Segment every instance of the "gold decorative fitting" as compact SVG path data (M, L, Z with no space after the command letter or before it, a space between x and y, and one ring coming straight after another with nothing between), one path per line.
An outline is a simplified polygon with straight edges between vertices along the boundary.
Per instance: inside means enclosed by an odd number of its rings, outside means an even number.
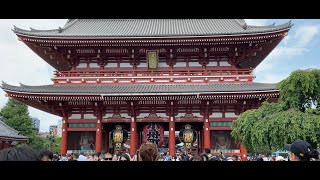
M179 136L179 140L184 143L186 149L188 149L192 148L192 144L195 140L197 135L196 135L195 131L190 127L192 126L188 124L184 126L186 127L180 131Z
M118 125L114 128L116 128L113 135L113 139L115 146L115 148L120 149L121 149L122 144L123 140L123 138L122 127L119 125Z

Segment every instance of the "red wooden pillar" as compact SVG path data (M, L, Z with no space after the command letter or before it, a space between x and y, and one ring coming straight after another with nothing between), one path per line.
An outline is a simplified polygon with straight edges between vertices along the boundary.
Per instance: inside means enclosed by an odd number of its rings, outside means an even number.
M67 131L68 125L68 117L63 117L62 124L62 134L61 143L60 154L66 154L67 152L67 143L68 135Z
M204 121L203 130L204 137L203 141L204 141L203 143L204 147L202 148L209 148L209 149L211 148L210 139L210 129L209 122L208 118L205 117Z
M176 145L175 140L175 126L174 117L172 116L170 117L169 126L169 154L170 156L174 156L176 152L175 145Z
M106 135L105 142L106 140L105 144L105 148L106 152L109 152L109 133L106 129Z
M136 153L137 147L136 148L137 144L137 127L136 120L135 116L132 116L131 119L130 135L130 155L134 155Z
M102 120L100 112L97 117L98 121L97 119L96 128L96 135L95 148L95 152L101 152L102 148L102 132L103 132L102 128L102 124L101 120Z
M245 147L241 144L240 145L240 152L241 160L243 161L247 161L247 151Z

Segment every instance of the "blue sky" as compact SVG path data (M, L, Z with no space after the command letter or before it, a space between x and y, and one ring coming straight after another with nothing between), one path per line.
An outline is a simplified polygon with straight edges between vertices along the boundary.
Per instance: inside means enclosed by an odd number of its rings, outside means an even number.
M15 24L19 28L28 29L31 27L37 29L54 29L64 25L67 20L61 19L38 19L8 20L2 19L0 22L0 50L1 56L0 63L0 81L4 81L10 84L17 85L20 83L28 85L39 85L52 84L53 68L40 58L25 45L17 39L16 35L11 30ZM316 68L320 68L320 20L314 20L310 19L306 20L301 19L297 20L293 19L292 21L294 25L291 29L288 35L260 65L255 70L256 77L255 82L276 83L289 76L291 72L299 69ZM40 132L49 132L49 126L57 123L60 117L49 114L33 108L29 107L30 115L40 119ZM252 25L269 25L274 23L279 24L286 23L290 19L246 19L247 24ZM4 106L8 99L3 91L0 89L0 109Z

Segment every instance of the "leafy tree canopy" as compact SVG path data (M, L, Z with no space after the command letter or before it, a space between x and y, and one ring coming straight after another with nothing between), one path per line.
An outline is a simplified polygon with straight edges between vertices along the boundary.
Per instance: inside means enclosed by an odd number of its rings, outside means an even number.
M304 139L315 147L320 144L320 109L319 105L320 95L320 70L315 69L313 70L299 70L292 73L289 77L278 84L280 91L280 98L278 103L272 103L264 102L260 108L255 110L249 110L241 114L237 120L233 124L233 130L231 134L234 138L242 143L247 149L250 152L264 153L282 149L284 144L293 142L298 139Z
M310 70L299 70L295 71L286 79L285 79L278 84L280 91L280 102L284 102L286 109L294 108L298 108L304 112L306 108L315 107L319 107L320 95L320 69L314 69Z
M6 124L18 131L23 135L28 137L29 139L30 140L26 143L29 145L35 149L35 150L39 151L43 149L47 149L50 150L55 153L59 153L60 151L60 146L61 138L57 137L49 137L45 138L39 137L39 136L35 131L32 126L32 119L29 115L28 108L28 106L17 101L11 98L10 98L8 102L6 104L0 111L0 115L3 119Z

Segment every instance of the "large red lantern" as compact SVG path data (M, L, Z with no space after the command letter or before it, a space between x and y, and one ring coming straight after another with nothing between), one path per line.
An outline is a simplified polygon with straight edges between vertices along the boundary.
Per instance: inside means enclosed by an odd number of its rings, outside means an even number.
M144 137L143 142L151 142L155 144L159 147L161 147L163 143L164 129L162 125L153 123L151 123L149 124L144 126Z

